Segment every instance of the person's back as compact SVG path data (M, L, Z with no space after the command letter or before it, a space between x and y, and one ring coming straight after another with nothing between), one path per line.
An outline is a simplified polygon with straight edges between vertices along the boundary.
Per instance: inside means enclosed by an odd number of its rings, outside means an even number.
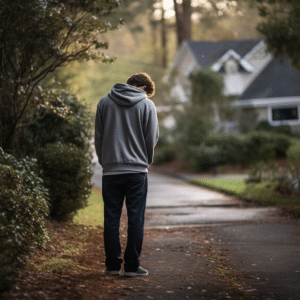
M155 86L148 74L140 73L132 76L128 79L127 84L115 84L110 93L101 99L97 107L95 127L95 146L99 161L103 168L103 182L102 186L104 205L104 231L107 274L118 275L122 264L119 231L120 218L125 197L128 217L128 242L124 257L125 263L125 276L148 275L147 271L139 267L139 257L141 252L143 239L144 219L147 191L147 176L148 168L153 160L154 147L158 139L158 125L155 104L146 97L154 94Z
M110 174L118 172L147 172L148 166L152 163L153 155L153 146L157 139L157 127L151 125L155 125L156 121L156 114L155 107L152 101L148 99L146 93L142 90L128 84L116 84L112 89L112 91L99 102L97 109L96 129L102 128L98 123L103 122L103 132L97 132L96 141L96 149L99 159L100 164L102 165L104 174ZM106 146L101 148L101 143ZM101 120L98 119L101 115Z

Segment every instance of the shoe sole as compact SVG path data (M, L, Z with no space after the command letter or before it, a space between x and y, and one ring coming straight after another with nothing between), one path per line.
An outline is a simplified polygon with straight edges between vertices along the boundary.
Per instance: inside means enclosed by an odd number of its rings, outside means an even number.
M148 272L143 274L141 274L133 272L125 272L124 275L126 277L132 277L143 276L147 276L148 274Z
M118 276L120 275L120 272L118 271L104 271L104 273L105 275Z

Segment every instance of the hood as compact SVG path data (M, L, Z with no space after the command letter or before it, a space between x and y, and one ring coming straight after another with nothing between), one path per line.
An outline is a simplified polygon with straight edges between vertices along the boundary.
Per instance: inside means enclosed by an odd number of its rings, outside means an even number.
M115 84L111 91L108 95L114 102L120 106L132 106L136 104L142 100L147 98L147 96L146 92L136 87L127 84L117 83L119 84Z

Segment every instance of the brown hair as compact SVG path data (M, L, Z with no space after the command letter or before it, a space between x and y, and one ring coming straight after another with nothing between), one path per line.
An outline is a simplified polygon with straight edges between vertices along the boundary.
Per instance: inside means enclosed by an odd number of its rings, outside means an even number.
M145 91L146 92L148 97L152 97L155 93L155 84L152 80L150 76L146 73L137 73L128 78L127 83L133 86L139 87L146 86Z

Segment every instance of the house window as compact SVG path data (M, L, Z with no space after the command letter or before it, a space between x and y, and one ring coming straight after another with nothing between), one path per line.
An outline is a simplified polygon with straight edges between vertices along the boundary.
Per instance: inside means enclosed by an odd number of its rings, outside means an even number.
M278 125L293 125L300 124L299 113L299 106L292 106L290 107L273 107L269 108L269 118L270 124L275 126Z

